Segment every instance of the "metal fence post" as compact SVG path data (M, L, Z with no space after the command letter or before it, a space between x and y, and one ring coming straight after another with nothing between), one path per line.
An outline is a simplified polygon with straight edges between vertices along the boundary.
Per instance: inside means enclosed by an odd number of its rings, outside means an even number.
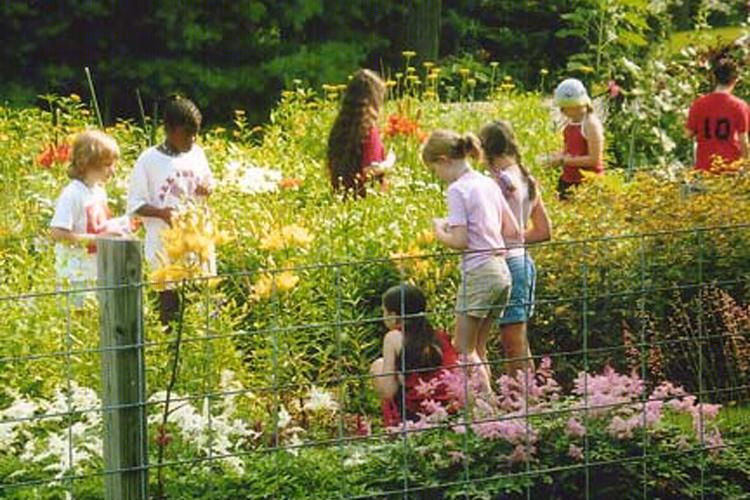
M141 246L138 240L101 238L97 240L101 354L102 372L102 394L104 433L103 440L103 452L105 469L106 500L147 500L147 451L145 393L145 378L143 344L143 322Z

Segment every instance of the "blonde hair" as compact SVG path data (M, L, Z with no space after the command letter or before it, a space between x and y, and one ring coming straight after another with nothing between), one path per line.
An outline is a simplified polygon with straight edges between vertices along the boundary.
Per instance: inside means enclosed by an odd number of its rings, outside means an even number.
M109 161L118 159L120 155L120 150L114 138L104 132L97 130L87 130L76 135L73 142L71 163L68 169L68 174L70 178L82 180L89 169L101 167L105 161Z
M421 152L421 156L424 163L433 163L437 161L442 157L453 159L463 159L470 156L477 160L481 159L481 144L477 136L472 133L468 133L461 135L455 132L447 130L439 130L432 133L426 142Z

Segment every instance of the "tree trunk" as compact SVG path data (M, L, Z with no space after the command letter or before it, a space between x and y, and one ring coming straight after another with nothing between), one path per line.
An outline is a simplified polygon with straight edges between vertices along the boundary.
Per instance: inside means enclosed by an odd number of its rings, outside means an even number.
M436 61L438 57L439 38L441 23L441 0L408 0L408 9L406 23L406 40L408 45L407 49L415 51L417 59L423 61L427 60Z

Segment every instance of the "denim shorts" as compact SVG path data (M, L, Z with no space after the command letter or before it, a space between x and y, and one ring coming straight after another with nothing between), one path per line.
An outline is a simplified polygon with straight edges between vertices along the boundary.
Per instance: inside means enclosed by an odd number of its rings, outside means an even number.
M473 317L484 318L490 315L496 316L501 314L508 300L508 296L511 283L511 274L503 257L494 256L476 268L462 273L462 280L457 291L456 312L460 314L465 314Z
M508 257L507 256L506 261L512 277L512 283L509 301L502 316L498 320L498 324L509 324L526 322L533 315L536 275L536 270L534 261L528 254Z

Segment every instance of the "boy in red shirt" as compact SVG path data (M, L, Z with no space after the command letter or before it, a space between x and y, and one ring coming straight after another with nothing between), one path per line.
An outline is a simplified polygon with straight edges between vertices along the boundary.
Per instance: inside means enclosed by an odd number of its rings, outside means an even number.
M687 136L695 139L697 143L695 170L711 171L714 156L719 156L725 163L731 163L741 158L746 159L749 153L748 136L749 120L747 103L731 94L738 80L738 72L736 64L730 58L722 57L715 62L713 72L717 82L714 91L696 99L690 109L686 129Z

